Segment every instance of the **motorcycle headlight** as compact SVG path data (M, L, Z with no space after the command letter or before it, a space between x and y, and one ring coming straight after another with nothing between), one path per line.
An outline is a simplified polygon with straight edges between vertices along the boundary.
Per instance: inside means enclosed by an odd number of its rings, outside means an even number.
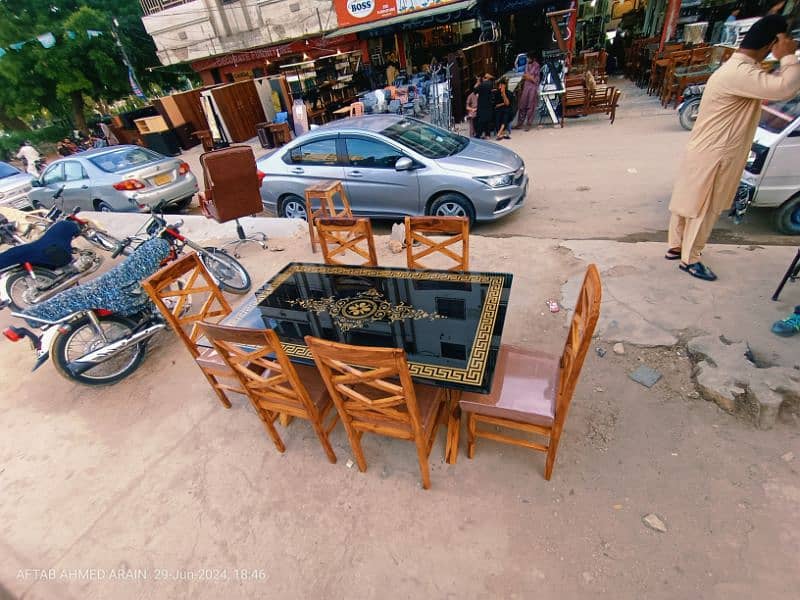
M483 177L476 177L475 179L487 185L492 188L506 187L512 185L514 180L514 173L507 173L503 174Z

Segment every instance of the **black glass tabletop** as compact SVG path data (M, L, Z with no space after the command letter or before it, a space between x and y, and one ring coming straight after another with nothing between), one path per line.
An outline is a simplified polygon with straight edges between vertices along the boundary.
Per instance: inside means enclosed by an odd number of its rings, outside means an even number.
M291 262L223 323L250 328L271 328L278 334L288 355L298 362L314 362L303 340L306 335L356 345L402 348L406 351L412 376L423 383L478 392L490 391L510 293L512 275L485 272L416 271L400 268L367 268Z

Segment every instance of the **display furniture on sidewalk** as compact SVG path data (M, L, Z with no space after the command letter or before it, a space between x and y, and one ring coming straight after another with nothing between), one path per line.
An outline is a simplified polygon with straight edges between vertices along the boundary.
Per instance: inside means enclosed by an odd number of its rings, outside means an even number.
M420 260L432 255L443 255L455 263L448 269L455 271L465 271L469 269L469 220L465 217L447 216L443 217L405 217L405 240L408 269L425 269L429 268ZM422 234L448 235L444 241L437 242ZM459 246L458 252L452 248L457 245Z
M343 262L343 258L349 253L361 258L364 262L357 266L372 267L378 266L374 240L370 220L365 218L339 217L322 217L315 220L315 225L321 246L324 259L326 264L335 265L347 265L352 263Z

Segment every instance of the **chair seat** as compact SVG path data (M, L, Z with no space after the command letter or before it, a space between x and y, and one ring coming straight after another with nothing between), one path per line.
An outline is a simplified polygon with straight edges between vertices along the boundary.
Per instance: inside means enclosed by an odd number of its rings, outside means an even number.
M503 345L500 350L491 394L480 394L468 392L463 393L460 402L462 410L482 415L501 418L548 427L554 423L559 366L559 358L539 352L525 350Z

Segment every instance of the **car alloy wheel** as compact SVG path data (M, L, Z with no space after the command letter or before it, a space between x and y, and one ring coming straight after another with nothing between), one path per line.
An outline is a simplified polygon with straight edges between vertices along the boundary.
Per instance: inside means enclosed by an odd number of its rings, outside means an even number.
M446 202L438 206L436 210L436 216L450 216L465 217L467 216L466 212L463 207L459 204L454 202Z
M298 198L292 198L284 201L283 206L284 218L291 218L307 220L306 208L303 202Z

